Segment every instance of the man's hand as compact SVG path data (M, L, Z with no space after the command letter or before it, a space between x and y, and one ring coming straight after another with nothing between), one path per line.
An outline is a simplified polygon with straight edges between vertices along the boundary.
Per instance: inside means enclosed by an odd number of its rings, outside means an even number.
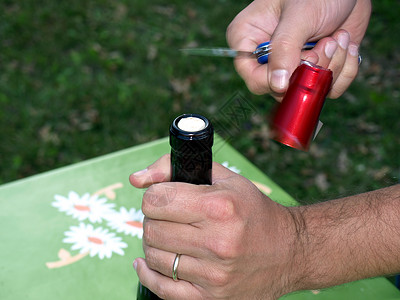
M209 186L165 181L170 180L170 157L166 155L145 170L131 175L130 182L138 188L149 187L144 195L142 207L145 218L143 238L145 257L136 259L134 264L141 282L163 299L275 299L284 294L298 290L324 288L359 279L382 275L394 274L400 271L400 185L367 193L307 206L295 207L284 207L274 202L264 195L248 180L216 163L213 166L213 184ZM182 254L178 269L178 283L172 280L172 266L177 253Z
M235 67L246 83L250 91L257 94L272 93L276 99L280 100L288 85L289 78L302 59L308 60L321 66L332 70L334 75L333 85L329 97L337 98L345 91L355 77L358 71L358 48L367 28L371 9L371 0L267 0L255 0L234 19L227 30L227 41L231 48L246 51L254 51L258 44L271 40L272 53L269 57L269 64L259 65L256 61L245 58L235 58ZM301 52L302 47L306 42L320 40L313 50Z
M145 254L145 259L137 258L134 263L141 283L164 299L274 299L295 289L294 282L299 281L292 267L295 248L295 229L293 219L287 208L275 203L257 189L250 181L218 164L213 165L213 182L212 186L170 182L162 182L170 180L170 168L169 155L166 155L148 168L137 175L131 175L130 180L133 185L139 188L150 186L144 195L142 209L145 216L143 241ZM178 269L178 282L172 281L172 265L177 253L182 254Z

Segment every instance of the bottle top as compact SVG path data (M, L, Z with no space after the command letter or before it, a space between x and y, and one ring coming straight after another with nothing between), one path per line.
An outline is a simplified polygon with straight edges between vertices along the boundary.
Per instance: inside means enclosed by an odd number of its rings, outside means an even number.
M201 118L193 116L189 116L189 117L182 118L178 121L177 126L180 129L187 132L197 132L205 128L206 126L206 122Z
M170 144L173 149L177 149L185 146L188 142L197 144L201 144L203 149L211 148L213 144L213 127L210 121L206 118L198 114L183 114L175 119L172 123L170 129Z

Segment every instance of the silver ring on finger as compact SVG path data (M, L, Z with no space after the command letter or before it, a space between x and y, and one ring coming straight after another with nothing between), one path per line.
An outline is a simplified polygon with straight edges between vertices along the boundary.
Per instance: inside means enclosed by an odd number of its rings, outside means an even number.
M172 273L172 277L174 281L178 281L179 279L178 280L178 275L177 271L181 255L182 254L176 254L176 256L173 263Z

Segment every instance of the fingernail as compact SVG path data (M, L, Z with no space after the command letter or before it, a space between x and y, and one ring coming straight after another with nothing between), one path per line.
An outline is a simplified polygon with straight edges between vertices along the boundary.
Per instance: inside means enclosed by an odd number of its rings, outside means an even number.
M133 176L139 177L140 176L146 173L147 172L147 168L144 169L139 171L138 171L134 173L133 172Z
M358 46L353 44L351 45L349 45L348 50L350 55L354 57L357 57L358 55Z
M338 46L339 45L335 42L337 41L331 41L327 43L325 47L325 54L329 59L332 58Z
M133 266L136 272L137 269L137 260L135 259L133 263Z
M344 33L340 33L338 37L338 42L341 48L346 49L347 49L349 44L350 38L348 33L346 32L342 32Z
M276 70L272 71L271 78L271 86L275 89L279 90L283 90L287 87L289 79L289 74L287 70L281 69Z

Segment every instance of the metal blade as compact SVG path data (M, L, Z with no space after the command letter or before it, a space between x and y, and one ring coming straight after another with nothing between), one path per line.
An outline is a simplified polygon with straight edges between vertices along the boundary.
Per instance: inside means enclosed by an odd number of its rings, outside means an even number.
M228 48L188 48L184 49L179 50L188 55L208 56L229 57L246 56L251 57L256 56L252 53L254 52L239 51Z

